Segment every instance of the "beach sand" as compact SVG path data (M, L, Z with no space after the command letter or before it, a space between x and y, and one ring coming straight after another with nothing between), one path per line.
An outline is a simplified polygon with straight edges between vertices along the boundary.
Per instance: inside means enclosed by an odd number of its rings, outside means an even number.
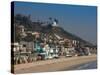
M44 72L50 72L57 71L61 71L66 68L66 70L72 67L73 66L74 66L86 63L90 62L95 61L97 60L97 56L95 55L91 55L89 56L85 56L71 57L66 57L65 59L65 57L57 59L46 60L33 62L34 63L28 63L22 64L14 65L14 72L15 74L24 73L29 73Z

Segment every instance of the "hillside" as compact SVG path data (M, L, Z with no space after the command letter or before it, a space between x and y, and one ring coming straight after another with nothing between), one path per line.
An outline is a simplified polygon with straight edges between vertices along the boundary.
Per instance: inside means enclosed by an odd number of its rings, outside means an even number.
M35 31L49 35L50 33L53 37L54 34L56 34L63 38L68 38L73 40L77 40L80 41L81 44L87 45L91 46L92 44L86 41L75 35L71 33L66 30L65 31L62 27L56 26L51 26L53 25L49 23L39 22L41 21L33 22L30 20L30 16L23 16L19 14L15 16L14 19L14 23L17 25L23 25L26 29L26 31ZM45 25L44 26L44 24L45 24Z

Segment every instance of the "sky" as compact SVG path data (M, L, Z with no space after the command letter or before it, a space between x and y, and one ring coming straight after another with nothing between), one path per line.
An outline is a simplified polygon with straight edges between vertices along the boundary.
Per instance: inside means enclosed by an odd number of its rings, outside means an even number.
M43 21L47 21L49 17L55 18L58 19L59 22L59 26L63 28L67 31L78 36L83 39L90 42L91 43L96 44L97 42L97 7L95 6L90 6L76 5L60 4L53 4L41 3L21 2L15 2L14 5L14 15L19 14L27 15L31 15L32 22L33 21L39 20Z

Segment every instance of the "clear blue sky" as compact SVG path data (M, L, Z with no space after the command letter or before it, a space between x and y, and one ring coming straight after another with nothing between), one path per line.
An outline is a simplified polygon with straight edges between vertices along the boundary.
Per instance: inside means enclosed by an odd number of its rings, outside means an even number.
M32 21L36 21L38 19L44 21L46 20L47 21L49 17L57 18L59 21L59 26L63 27L66 31L70 31L69 32L74 34L94 44L96 44L97 40L97 7L95 6L83 6L73 5L69 5L65 4L67 5L55 4L46 4L44 3L40 4L42 3L21 2L15 2L15 5L14 14L18 14L29 15L30 13Z

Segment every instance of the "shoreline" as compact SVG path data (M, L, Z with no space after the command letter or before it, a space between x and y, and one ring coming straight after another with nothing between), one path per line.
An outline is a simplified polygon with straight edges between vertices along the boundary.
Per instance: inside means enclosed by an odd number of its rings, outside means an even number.
M66 68L59 71L63 71L76 70L86 70L93 69L97 69L97 60L93 60L95 61L92 61L81 64L73 66L69 67L71 68ZM95 66L95 68L86 68L91 65L92 66L94 66L90 64L92 63L96 63Z
M14 65L14 70L16 74L21 73L32 73L43 72L47 72L62 71L67 71L68 68L69 69L72 67L86 63L94 61L97 61L97 55L91 55L89 56L82 56L76 57L62 58L49 60L39 61L31 63L24 64ZM65 69L66 69L66 70L62 70Z

